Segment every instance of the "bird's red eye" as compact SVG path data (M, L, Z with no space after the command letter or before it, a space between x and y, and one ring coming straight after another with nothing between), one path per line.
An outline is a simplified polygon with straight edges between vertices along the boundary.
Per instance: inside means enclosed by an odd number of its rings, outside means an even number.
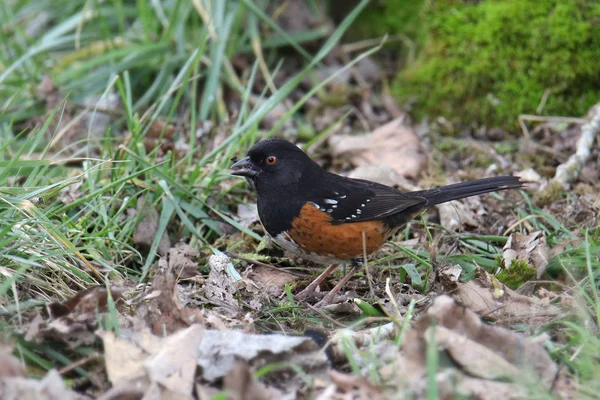
M274 156L268 156L266 159L267 164L272 165L276 163L277 162L277 158Z

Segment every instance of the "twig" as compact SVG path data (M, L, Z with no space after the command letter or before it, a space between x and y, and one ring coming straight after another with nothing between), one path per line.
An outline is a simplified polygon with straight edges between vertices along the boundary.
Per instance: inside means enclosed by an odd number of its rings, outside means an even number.
M89 362L90 361L100 358L102 356L100 352L96 352L86 357L72 363L64 367L58 371L60 375L63 375L69 372L74 369L79 367Z
M588 110L588 121L581 126L581 135L576 146L576 152L570 157L568 161L558 166L553 181L565 186L574 181L579 175L583 166L590 157L593 144L596 137L600 131L600 102Z

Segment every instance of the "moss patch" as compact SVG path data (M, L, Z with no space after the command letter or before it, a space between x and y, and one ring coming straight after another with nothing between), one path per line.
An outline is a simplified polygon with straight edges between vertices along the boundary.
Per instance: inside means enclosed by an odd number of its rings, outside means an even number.
M500 272L497 275L498 280L505 284L507 286L512 289L517 289L525 283L536 278L536 269L523 260L512 260L510 268L504 269Z
M447 0L426 3L419 14L422 28L426 34L424 45L417 61L399 74L394 84L394 92L402 101L417 97L414 110L417 117L427 114L444 116L454 122L475 122L488 126L495 126L514 131L518 130L517 116L522 113L535 113L545 96L543 115L583 115L600 97L600 63L596 62L600 50L600 39L598 23L600 19L600 3L577 0L501 0L474 2Z

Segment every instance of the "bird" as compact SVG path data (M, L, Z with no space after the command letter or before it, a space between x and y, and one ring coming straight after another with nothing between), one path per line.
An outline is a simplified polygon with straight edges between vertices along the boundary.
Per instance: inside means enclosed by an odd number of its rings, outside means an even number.
M266 232L286 253L320 264L331 264L296 297L303 300L313 294L318 285L340 265L350 263L352 267L343 278L317 305L324 306L331 303L335 295L360 267L365 254L372 254L381 247L401 228L409 221L429 207L442 203L496 191L521 188L524 182L514 176L499 176L467 181L427 190L403 192L393 187L371 181L346 177L326 171L295 144L281 138L271 138L259 141L248 150L246 156L240 159L234 157L230 168L232 175L244 177L257 195L257 206L259 218Z

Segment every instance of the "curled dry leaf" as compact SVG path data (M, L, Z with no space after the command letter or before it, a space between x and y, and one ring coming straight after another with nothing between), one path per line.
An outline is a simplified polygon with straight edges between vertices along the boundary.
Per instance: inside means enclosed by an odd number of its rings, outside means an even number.
M384 399L381 389L373 384L365 377L348 374L333 370L328 373L332 383L317 397L317 400L342 400L346 399L367 400L380 400Z
M200 256L200 252L196 248L184 243L179 243L174 247L168 250L168 259L169 267L175 274L178 278L189 278L198 275L199 271L199 265L197 260Z
M51 339L68 344L72 348L85 344L89 345L95 342L94 332L97 328L98 314L106 311L108 299L108 292L104 286L95 286L82 291L63 303L53 303L48 306L51 316L50 320L46 321L39 315L31 322L25 340L40 342L46 339ZM116 303L127 289L123 287L112 286L110 290L111 296Z
M205 295L208 301L222 308L226 312L230 314L238 314L242 311L238 305L238 301L234 296L237 292L237 287L231 269L233 269L230 258L223 254L210 256L208 261L210 268L209 276L204 287Z
M195 324L168 337L160 337L153 335L147 328L138 331L130 330L123 330L120 337L116 337L113 332L103 331L97 333L102 339L104 344L106 368L110 382L116 388L115 392L123 391L127 393L136 388L147 395L158 390L158 398L191 399L194 382L198 347L202 339L203 326Z
M142 195L137 202L137 210L136 212L139 216L139 221L134 230L133 237L133 241L136 246L146 252L149 251L156 235L159 224L159 213L149 201ZM163 256L166 255L171 245L167 232L165 231L159 243L158 249L158 253Z
M459 282L455 279L454 266L446 265L439 268L437 279L441 292L447 293L459 303L472 310L486 319L506 323L524 322L534 326L538 326L549 322L558 316L563 314L564 310L554 305L548 304L536 297L520 295L500 282L486 271L478 267L475 278L465 283Z
M144 297L143 301L138 307L138 314L140 318L148 323L154 334L159 335L166 333L172 333L185 328L191 325L202 321L202 312L197 309L189 307L181 303L179 293L179 288L177 284L173 269L169 267L168 262L163 258L158 261L158 268L151 285L151 291Z
M329 142L333 156L338 157L346 155L350 157L351 162L357 167L366 166L376 166L385 165L401 176L408 177L417 177L426 166L426 156L421 148L419 140L411 126L407 125L405 118L400 117L376 129L370 134L358 136L346 135L337 135L330 138Z
M91 398L76 393L67 388L58 372L54 369L49 371L45 377L41 380L35 379L28 379L21 377L9 377L0 379L0 399L7 400L37 400L41 399L48 400L83 400Z
M254 265L242 274L244 285L250 293L258 295L262 294L271 297L276 297L284 293L285 285L293 282L294 278L291 274L276 268L260 265Z
M271 388L271 391L264 385L254 379L250 368L247 363L237 362L228 374L224 377L223 388L231 400L269 400L282 397L282 393L277 393L275 389Z
M463 202L459 201L451 201L453 202L439 204L436 206L439 212L441 225L450 230L458 230L466 226L475 227L479 225L477 217L470 207Z
M227 375L234 367L237 361L242 360L251 365L263 365L284 360L292 364L296 364L311 371L318 371L327 365L327 359L325 355L311 338L298 336L287 336L279 334L260 335L254 334L247 334L237 330L228 330L222 331L206 330L200 345L198 364L202 369L202 377L206 380L212 382Z
M510 268L512 261L515 260L523 261L532 266L536 269L536 275L537 279L541 278L548 266L549 253L544 233L545 232L539 231L528 234L515 233L511 234L503 249L503 258L505 268Z
M502 327L484 324L474 312L459 305L448 296L440 296L405 336L402 349L395 362L388 364L380 369L382 376L405 394L412 393L418 397L426 392L427 384L427 366L426 355L428 346L432 345L449 356L453 362L452 366L438 368L437 381L449 387L442 387L441 392L454 396L476 397L481 399L522 398L523 379L529 379L531 385L539 385L537 390L550 391L555 387L556 382L565 379L559 372L558 367L552 360L539 339L531 339ZM487 390L495 388L506 397L499 397L497 392Z

